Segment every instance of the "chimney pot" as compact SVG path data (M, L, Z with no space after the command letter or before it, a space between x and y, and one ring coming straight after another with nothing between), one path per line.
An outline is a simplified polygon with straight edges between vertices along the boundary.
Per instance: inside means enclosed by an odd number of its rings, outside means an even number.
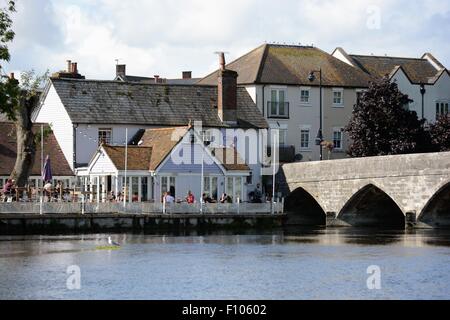
M15 80L15 74L14 73L10 73L10 78L11 80Z
M182 79L191 79L192 77L192 71L186 71L182 72Z
M73 63L72 64L72 73L74 74L78 74L78 72L77 63L75 62Z
M68 73L72 73L72 64L71 60L67 60L67 71Z
M219 52L219 60L220 68L221 70L225 70L226 62L225 57L225 53L223 52Z
M158 75L154 75L155 83L159 83L159 80L160 76Z

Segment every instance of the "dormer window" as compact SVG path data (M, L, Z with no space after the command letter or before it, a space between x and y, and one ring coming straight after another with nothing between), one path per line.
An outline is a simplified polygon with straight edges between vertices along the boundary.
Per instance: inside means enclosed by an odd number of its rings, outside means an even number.
M112 129L110 128L100 128L98 131L98 144L101 145L102 143L107 145L111 145L112 143Z

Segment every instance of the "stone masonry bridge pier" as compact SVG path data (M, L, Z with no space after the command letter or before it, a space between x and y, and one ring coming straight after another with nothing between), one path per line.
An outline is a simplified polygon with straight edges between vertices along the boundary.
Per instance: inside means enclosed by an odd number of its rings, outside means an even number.
M281 173L287 195L284 209L288 214L288 225L364 226L389 227L450 227L450 153L441 153L419 154L363 158L288 164L282 166Z

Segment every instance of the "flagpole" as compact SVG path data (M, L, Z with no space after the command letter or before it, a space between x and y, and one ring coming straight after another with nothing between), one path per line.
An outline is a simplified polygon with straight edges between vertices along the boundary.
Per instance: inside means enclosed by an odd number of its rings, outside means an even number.
M127 194L126 196L127 190L127 174L128 156L128 128L126 128L126 133L125 150L125 179L124 196L124 208L126 208Z
M41 174L42 186L40 194L40 215L44 214L43 213L43 194L44 180L43 182L44 176L44 166L43 162L44 146L43 140L44 136L43 129L43 124L41 124Z
M274 214L275 198L275 193L276 175L276 139L279 139L278 135L275 133L273 136L273 148L272 152L273 168L273 184L272 203L272 214Z

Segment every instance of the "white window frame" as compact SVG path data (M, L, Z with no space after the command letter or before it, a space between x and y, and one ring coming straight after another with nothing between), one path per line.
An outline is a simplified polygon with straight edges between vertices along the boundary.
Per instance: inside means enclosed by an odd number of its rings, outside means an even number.
M437 100L435 104L436 106L436 119L443 115L448 114L450 113L450 109L449 104L450 106L450 100ZM447 109L447 111L444 110Z
M332 101L333 107L344 107L344 89L342 88L333 88L332 93ZM336 93L340 93L340 102L338 103L335 102L335 95Z
M244 183L246 180L246 176L226 176L225 179L225 193L232 198L233 202L233 203L237 203L237 199L235 198L236 192L236 180L239 179L240 179L241 183L241 190L240 201L244 201ZM233 183L232 188L232 195L228 194L229 184L228 179L232 179Z
M309 87L301 87L300 90L300 105L305 106L311 106L311 88ZM304 96L303 97L303 92L308 92L308 97L307 101L304 101L302 100Z
M333 129L333 139L334 149L337 151L343 151L344 149L344 128L340 127L336 127L334 128ZM335 140L336 142L335 135L337 133L341 134L340 135L340 147L336 147Z
M204 188L203 193L204 193L208 196L216 200L219 200L220 195L219 194L219 177L217 176L212 175L210 176L205 176L203 177L204 181ZM215 186L215 188L217 192L217 194L211 194ZM216 180L216 185L214 185L213 180Z
M109 141L106 140L104 141L106 145L112 145L113 139L113 129L111 128L98 128L97 139L98 137L98 144L99 146L102 140L103 136L103 134L101 137L101 132L105 132L105 133L109 132L110 138L109 136Z
M287 88L283 87L272 87L271 86L269 95L270 97L270 102L272 103L276 103L276 114L272 114L272 106L267 110L268 112L267 116L270 118L275 118L279 117L282 119L288 119L290 115L289 114L288 92ZM280 109L280 92L284 92L283 93L284 100L283 103L287 103L287 111L286 109L286 105L284 106L285 110L284 114L281 114ZM273 100L274 100L272 95L275 90L276 94L276 98L274 102Z
M163 179L167 179L167 193L169 190L170 192L170 187L172 186L171 181L173 178L174 183L173 185L175 189L175 194L177 191L177 177L175 176L168 175L164 175L160 177L160 196L162 197L164 192L166 192L166 191L163 191ZM172 196L176 199L176 194Z
M310 151L311 149L311 126L300 126L300 150L305 151ZM303 147L302 144L302 132L304 131L308 131L308 145L307 147Z

